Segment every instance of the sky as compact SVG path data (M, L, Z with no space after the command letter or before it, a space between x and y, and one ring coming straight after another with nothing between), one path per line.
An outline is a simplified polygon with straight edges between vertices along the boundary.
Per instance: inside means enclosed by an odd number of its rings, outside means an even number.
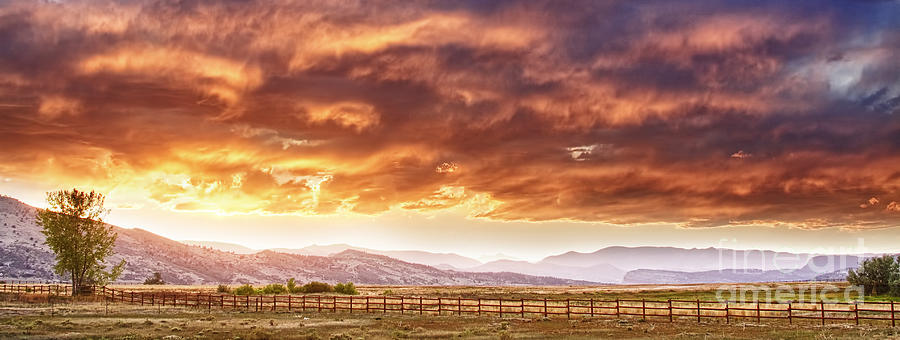
M344 243L380 249L423 249L475 256L502 253L530 260L571 250L591 251L610 245L657 245L831 252L896 251L900 235L900 3L896 1L270 1L0 1L0 193L42 207L45 191L78 188L107 193L108 221L126 227L139 227L170 238L232 242L258 248Z

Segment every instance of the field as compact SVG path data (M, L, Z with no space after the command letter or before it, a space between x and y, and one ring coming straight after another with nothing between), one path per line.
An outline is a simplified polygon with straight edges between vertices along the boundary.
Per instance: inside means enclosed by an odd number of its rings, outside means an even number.
M98 298L76 301L66 298L49 305L45 297L4 294L0 307L0 338L110 338L147 339L152 338L247 339L326 339L453 338L495 339L500 338L687 338L722 339L784 338L789 339L878 338L900 338L900 333L887 322L864 322L860 325L830 322L823 326L812 320L795 320L792 324L779 320L763 320L759 323L752 319L732 320L727 324L721 319L705 319L700 323L693 321L643 320L639 317L560 318L476 316L357 313L305 312L254 312L176 307L145 306L115 303L108 305ZM717 289L733 287L719 285L685 285L679 286L531 287L399 287L371 286L359 287L362 295L392 294L412 296L463 297L581 298L586 296L649 300L715 298ZM214 292L215 286L171 286L165 287L119 286L129 290L173 290ZM790 284L796 291L818 289L815 284Z

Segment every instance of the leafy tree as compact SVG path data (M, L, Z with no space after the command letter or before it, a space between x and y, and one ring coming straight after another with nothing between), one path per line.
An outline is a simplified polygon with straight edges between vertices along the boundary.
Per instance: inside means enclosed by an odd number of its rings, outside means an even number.
M301 292L299 288L296 284L295 278L290 278L287 280L286 287L288 292L292 293L296 293Z
M900 262L895 261L894 257L885 255L881 257L866 259L858 269L848 271L847 281L853 285L863 286L866 293L874 295L890 293L893 287L900 287Z
M161 285L165 284L165 281L161 278L161 273L157 272L154 272L152 276L146 279L144 283L146 285Z
M56 255L57 262L53 269L58 275L70 278L74 293L85 293L90 285L103 285L117 278L121 273L125 264L124 260L107 271L103 263L107 257L112 256L117 235L110 226L102 222L102 217L109 211L103 208L105 196L93 191L89 193L74 189L70 191L65 190L47 193L48 209L43 209L38 212L38 224L42 226L42 233L47 236L45 242Z
M357 295L359 294L355 287L355 285L351 282L347 282L346 284L342 283L338 283L334 285L334 291L337 293L351 295Z
M285 286L281 284L274 283L268 285L263 288L263 294L280 294L284 293L288 291L286 287Z
M256 291L253 286L249 284L245 284L235 289L233 292L236 295L252 295L257 292Z
M314 281L304 285L302 288L303 292L308 293L316 293L329 292L333 291L332 286L326 283Z

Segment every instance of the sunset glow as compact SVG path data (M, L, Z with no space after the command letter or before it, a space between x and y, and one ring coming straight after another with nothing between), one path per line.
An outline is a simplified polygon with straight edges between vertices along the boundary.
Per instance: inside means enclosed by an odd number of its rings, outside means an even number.
M884 251L900 242L900 130L900 7L896 1L781 1L741 2L595 1L452 2L224 1L14 1L0 5L0 193L41 207L45 191L78 187L107 193L112 224L142 228L176 240L199 239L237 243L258 249L340 243L383 249L416 249L453 252L475 257L499 252L530 260L567 250L592 251L612 244L812 250L859 246L857 238L865 238L866 251Z

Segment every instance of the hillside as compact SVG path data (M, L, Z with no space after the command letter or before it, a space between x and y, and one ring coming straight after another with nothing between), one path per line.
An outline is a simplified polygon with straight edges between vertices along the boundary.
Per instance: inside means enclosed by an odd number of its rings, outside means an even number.
M349 250L355 250L372 254L382 255L408 262L422 264L437 267L443 267L447 266L464 269L481 265L480 261L453 253L437 253L415 250L380 250L356 247L345 244L334 244L332 245L313 245L297 249L285 248L275 248L269 249L277 252L302 255L327 256Z
M608 264L599 264L588 267L578 267L566 266L543 262L532 263L525 261L503 260L498 260L487 263L483 265L467 269L468 271L483 272L497 272L501 271L514 272L532 275L550 276L554 277L610 283L617 283L622 281L625 272L615 266Z
M849 255L844 256L830 255L812 257L802 268L783 270L731 269L700 271L689 272L685 271L642 269L630 271L623 278L624 283L633 284L663 284L726 283L757 282L801 281L810 280L841 280L845 278L847 269L858 267L862 261L861 257Z
M125 258L127 264L120 282L140 282L155 272L161 272L166 281L177 284L248 283L282 282L291 276L302 282L315 280L328 282L351 281L362 284L431 285L570 285L587 284L591 282L509 273L474 273L442 270L425 265L406 262L385 256L350 250L327 256L311 256L264 251L252 254L236 254L205 247L187 245L143 230L114 227L118 237L111 263ZM0 256L3 260L0 278L57 279L51 270L54 256L43 243L44 237L34 219L36 209L9 197L0 197Z
M574 267L586 267L601 264L612 264L624 270L651 269L682 271L701 271L731 269L750 269L769 270L796 269L804 266L813 254L777 252L766 250L740 250L717 248L689 249L670 247L626 247L616 246L601 249L591 253L570 252L545 258L541 262Z

